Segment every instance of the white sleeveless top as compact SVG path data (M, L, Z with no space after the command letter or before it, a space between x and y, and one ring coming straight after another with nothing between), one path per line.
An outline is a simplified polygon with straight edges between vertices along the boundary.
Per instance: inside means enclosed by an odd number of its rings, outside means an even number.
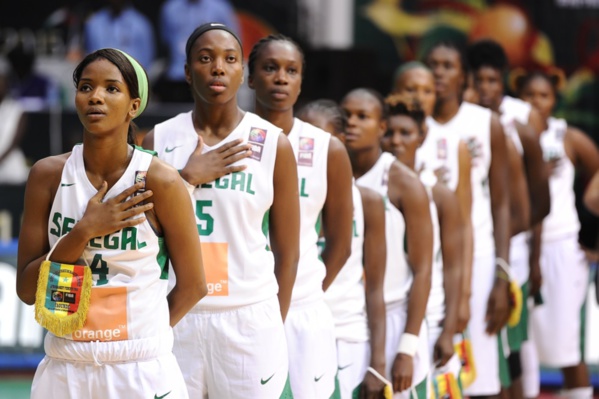
M458 173L450 173L446 174L447 180L441 183L445 184L454 192L456 191L459 179L459 147L460 139L459 135L444 135L442 131L436 128L438 124L434 123L434 119L427 117L426 121L428 128L427 136L421 146L417 149L416 154L415 171L426 170L434 171L441 168L442 169L453 171L458 171Z
M549 182L551 203L550 212L543 222L542 241L549 242L578 234L580 224L575 205L574 180L575 176L575 168L565 151L564 140L567 130L567 121L550 117L548 121L548 129L542 133L540 140L545 160L560 158L557 166L549 178Z
M327 169L330 134L310 124L294 118L293 126L288 136L290 142L297 161L300 202L300 254L296 279L293 289L291 305L307 301L321 299L323 296L322 283L326 274L325 266L319 256L319 250L317 245L321 224L321 212L327 196Z
M362 198L359 190L354 184L352 188L353 208L353 233L351 254L347 261L325 293L325 299L332 313L335 324L335 334L337 339L352 342L365 342L370 338L367 324L364 279L363 255L364 239L364 218Z
M399 301L404 301L407 299L409 290L412 284L412 273L407 263L406 254L404 250L405 244L405 220L401 212L388 200L388 179L390 167L395 160L394 156L389 153L382 153L373 167L365 174L355 181L357 184L374 190L383 196L385 204L385 229L387 250L386 269L384 287L384 294L386 306Z
M433 197L433 186L437 183L437 179L432 171L425 170L420 173L420 179L424 186L429 197L429 203L433 233L433 249L430 292L426 310L426 318L429 324L433 323L438 326L445 316L445 295L443 281L444 281L443 268L444 267L442 254L440 225L437 207Z
M209 294L194 307L198 310L219 310L253 304L267 299L277 294L278 286L274 273L274 258L268 247L268 213L274 199L273 177L278 138L281 133L280 129L252 113L246 112L241 122L228 136L215 146L203 145L204 153L237 139L252 145L252 156L234 163L247 166L246 170L226 175L212 182L197 186L192 193L198 230L202 244L202 254ZM179 170L183 169L197 145L198 135L194 128L191 111L176 116L154 127L154 145L159 157Z
M458 136L465 141L470 151L471 159L472 209L471 215L474 241L474 256L485 256L494 252L495 248L493 234L493 225L488 177L491 160L490 127L492 112L486 108L467 102L462 102L458 112L453 119L444 124L440 124L433 119L430 123L431 128L438 129L442 137ZM449 170L452 175L457 174L458 170Z
M168 272L168 252L163 239L157 236L147 220L138 225L125 228L115 233L90 240L77 264L89 264L93 273L92 297L86 323L83 328L62 338L77 341L110 341L133 340L163 335L170 330L167 296ZM52 248L59 237L68 233L83 216L89 201L98 191L90 182L86 174L83 158L83 145L75 145L64 166L59 186L50 213L48 229L49 244ZM105 200L116 196L136 182L136 172L147 172L153 156L148 152L135 149L131 160L123 175L106 193Z

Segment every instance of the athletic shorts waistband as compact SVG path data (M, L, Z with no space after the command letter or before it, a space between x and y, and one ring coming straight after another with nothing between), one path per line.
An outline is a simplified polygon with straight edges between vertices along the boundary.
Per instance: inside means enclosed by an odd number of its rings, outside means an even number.
M111 363L127 363L151 360L167 354L172 353L173 343L173 333L171 327L162 334L158 336L130 340L102 342L98 341L84 342L71 340L58 337L50 333L45 336L44 347L47 357L55 359L79 362L84 362L100 364Z

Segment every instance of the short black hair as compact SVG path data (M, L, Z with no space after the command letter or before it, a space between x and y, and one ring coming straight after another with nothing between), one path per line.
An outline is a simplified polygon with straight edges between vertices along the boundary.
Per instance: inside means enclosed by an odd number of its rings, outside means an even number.
M521 76L515 79L515 87L516 91L519 96L521 95L525 87L533 80L539 78L544 80L549 84L552 89L553 93L557 98L559 89L560 81L560 77L555 74L549 74L542 71L533 71L523 76Z
M389 109L389 117L398 116L406 116L412 119L416 122L420 134L422 134L423 130L422 128L426 119L426 116L418 100L415 99L409 102L402 100L393 102L388 105Z
M365 93L369 95L375 99L379 104L381 111L381 119L387 119L389 112L389 107L381 93L374 89L370 88L357 88L348 92L343 98L341 102L343 102L348 96L359 93Z
M310 102L305 105L296 113L296 117L302 120L312 112L320 114L325 116L333 126L336 133L344 133L346 129L347 121L346 115L336 102L330 99L318 99Z
M295 41L291 38L282 34L271 34L265 37L264 37L257 42L253 47L249 55L248 60L248 66L249 76L252 76L255 68L255 64L260 51L268 44L272 42L277 41L287 42L295 46L301 56L302 60L302 76L305 70L305 56L303 51L300 45Z
M474 71L475 71L483 67L489 67L501 71L502 73L506 71L509 65L507 56L502 46L496 41L489 39L483 39L470 45L467 50L467 56L469 67Z
M464 46L456 41L448 40L440 40L432 45L426 53L424 58L425 64L428 58L433 51L440 47L445 47L453 50L457 52L461 65L464 76L466 78L469 71L469 65Z
M208 22L210 23L205 23L197 27L190 35L187 40L185 49L186 55L186 61L189 65L190 59L191 50L196 40L205 33L211 30L220 30L225 31L232 35L235 38L239 45L241 50L241 54L243 57L243 47L240 39L238 35L230 28L223 24L215 22Z

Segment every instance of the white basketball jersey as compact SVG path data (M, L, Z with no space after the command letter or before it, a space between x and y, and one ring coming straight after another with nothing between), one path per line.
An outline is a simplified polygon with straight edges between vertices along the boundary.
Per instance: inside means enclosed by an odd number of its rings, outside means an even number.
M415 171L428 170L435 172L438 168L450 171L458 171L457 173L446 173L447 180L443 182L454 192L457 187L459 178L459 147L460 139L459 135L444 135L442 130L436 129L437 125L431 117L427 117L428 133L422 145L417 149L416 154Z
M203 145L204 153L237 139L241 139L252 146L252 156L239 161L233 165L246 165L246 170L227 175L195 188L192 195L202 248L202 254L209 294L196 305L196 309L213 310L247 305L268 299L278 293L278 285L274 273L274 258L268 247L267 235L268 229L268 213L274 199L273 175L280 129L252 113L246 112L241 122L228 136L215 146ZM197 145L198 135L194 128L191 111L176 116L154 127L154 145L159 157L179 170L183 168Z
M445 315L445 295L443 281L443 259L442 255L439 218L436 204L433 198L433 186L437 183L437 179L433 172L429 170L425 170L420 173L420 179L424 186L429 196L429 203L433 233L433 248L431 285L429 297L426 310L426 318L429 323L437 323L437 327Z
M544 242L551 241L577 234L580 228L578 216L575 205L574 181L575 175L575 168L565 151L564 140L567 130L567 121L550 117L548 121L548 129L542 133L540 140L545 160L560 159L549 179L551 205L549 214L543 221L543 227L542 238Z
M474 241L474 257L494 253L493 223L492 218L490 193L488 181L489 170L491 162L491 154L490 135L491 111L478 105L463 101L458 112L448 123L440 124L432 119L430 123L431 128L438 129L442 137L458 136L465 141L469 149L471 157L472 214L471 212ZM451 175L457 174L459 170L450 170Z
M359 190L354 184L352 188L353 208L353 233L351 254L347 261L325 293L325 299L333 315L335 326L335 334L337 339L352 342L366 342L369 337L366 315L363 260L364 234L364 218L362 198Z
M77 264L90 266L93 273L93 285L90 306L86 322L83 328L64 337L75 341L110 341L129 340L159 336L169 330L169 311L166 297L168 280L168 253L163 238L157 236L147 220L135 226L125 228L112 234L90 240ZM83 216L89 201L98 191L87 178L83 157L83 145L76 145L64 166L60 183L50 213L48 229L49 244L52 248L59 238L68 233ZM137 175L144 177L150 165L153 155L135 148L130 162L122 176L106 193L105 199L110 199L135 184Z
M292 304L307 300L323 298L322 284L326 273L325 265L320 258L317 244L321 226L321 212L327 196L327 169L330 134L310 124L294 118L294 124L288 136L297 161L300 199L300 256L297 273L292 295Z
M390 167L395 160L394 155L383 152L373 167L365 174L356 180L357 184L374 190L383 196L385 204L385 227L387 251L386 267L384 287L385 302L387 305L396 302L406 300L412 283L412 273L407 263L406 254L404 250L405 244L405 220L401 212L388 200L388 179Z

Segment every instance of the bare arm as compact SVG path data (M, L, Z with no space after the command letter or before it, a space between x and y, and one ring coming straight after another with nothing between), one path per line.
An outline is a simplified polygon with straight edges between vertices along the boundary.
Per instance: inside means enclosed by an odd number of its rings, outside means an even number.
M147 186L154 194L152 198L155 212L168 248L173 271L177 277L176 284L168 295L171 327L177 324L180 320L207 292L199 237L194 214L192 201L181 179L176 170L158 159L153 159L152 163L148 172Z
M286 136L281 133L278 140L277 152L274 175L274 197L269 216L269 233L271 249L275 260L275 274L279 287L278 295L282 318L285 320L290 303L292 291L295 280L299 258L299 232L300 228L299 209L299 198L296 161L290 144Z
M243 143L242 139L234 140L210 151L203 154L202 151L204 144L202 137L198 135L198 142L195 150L190 157L185 167L179 172L182 178L187 182L195 186L205 183L211 182L225 175L246 169L246 165L233 165L234 163L251 155L251 146L247 143ZM154 130L152 130L145 135L142 143L142 147L150 150L154 150Z
M471 293L471 284L473 253L473 230L471 218L472 197L471 186L471 160L469 151L465 142L460 141L459 148L459 178L456 193L459 204L462 221L464 238L462 246L463 250L462 263L462 296L458 318L457 331L460 332L466 328L470 317L469 304Z
M508 154L509 174L509 180L510 220L510 238L529 229L529 224L531 207L528 194L528 186L526 181L523 161L514 144L510 138L506 136L506 146Z
M435 350L433 355L435 360L441 360L441 365L445 364L454 353L453 336L457 331L458 313L462 294L461 289L463 254L463 235L458 233L464 229L459 207L457 196L444 185L436 184L433 188L433 198L437 207L440 230L441 247L443 263L443 280L445 296L445 318L443 322L443 330L435 346Z
M530 225L533 226L540 222L550 213L549 170L543 158L543 154L539 139L539 135L530 128L517 124L516 126L523 147L524 155L524 164L529 192L530 203L531 207L530 216Z
M327 197L322 212L323 224L323 235L326 241L326 245L321 255L326 268L326 275L323 282L323 290L327 290L349 257L351 250L353 210L352 193L352 170L348 154L342 143L336 137L331 137L329 147L327 166Z
M593 177L587 187L584 194L584 203L587 209L599 217L599 173L595 173Z
M496 257L509 261L509 241L510 237L509 220L509 213L508 170L505 160L507 156L506 141L504 133L497 116L493 115L491 121L491 163L489 171L489 182L491 201L491 208L493 223L493 231ZM489 297L487 309L487 333L496 334L507 322L509 315L509 283L504 279L496 277L494 286Z
M413 279L408 300L406 326L403 332L418 336L425 314L431 283L431 279L433 236L428 194L417 176L397 161L392 164L389 175L389 183L388 194L390 202L401 211L405 219L408 254L407 259L413 275ZM413 357L399 352L392 367L394 391L400 391L408 388L411 384L413 368ZM397 245L402 245L398 241Z
M542 227L542 222L532 227L531 231L529 259L529 264L530 272L529 276L530 286L529 295L533 297L539 293L542 282L542 277L539 260L540 260Z
M366 309L370 334L370 366L383 375L386 373L385 358L386 311L384 300L384 279L386 263L385 224L385 209L383 198L375 191L359 186L363 205L364 219L364 264L366 299ZM384 385L369 372L363 381L368 394L374 395L383 389Z
M565 146L567 154L572 161L577 171L582 172L586 177L590 178L594 176L599 169L599 152L595 144L588 135L577 129L570 127L568 127L565 139Z
M538 138L541 134L541 133L547 129L547 121L543 119L537 109L533 107L530 112L529 116L528 125L537 136Z

